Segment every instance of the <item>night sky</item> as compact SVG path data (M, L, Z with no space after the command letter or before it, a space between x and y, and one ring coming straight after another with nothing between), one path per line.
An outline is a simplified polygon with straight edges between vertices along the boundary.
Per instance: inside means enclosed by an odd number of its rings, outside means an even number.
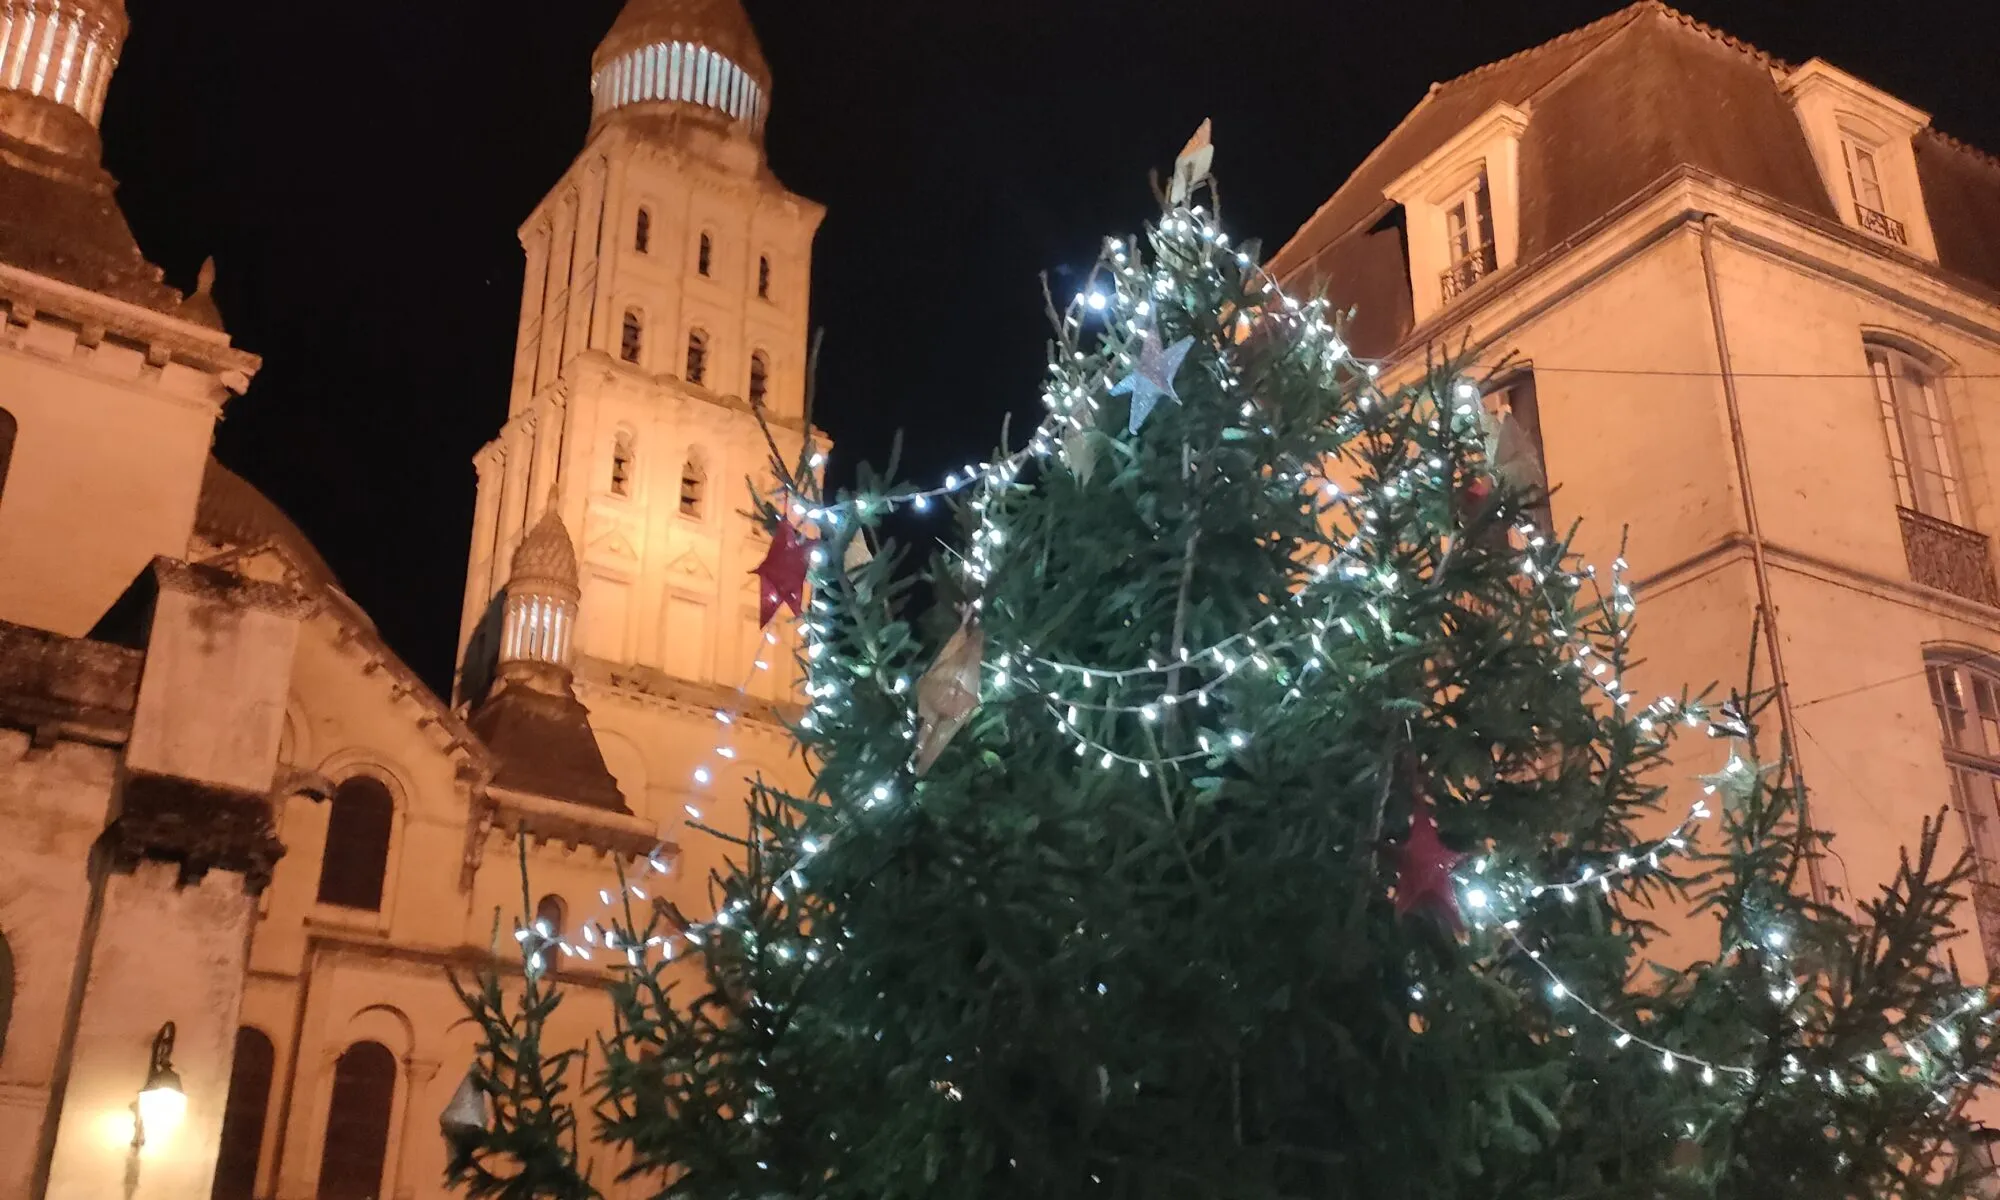
M447 695L475 490L470 458L504 419L522 272L516 228L584 144L589 58L621 0L402 0L390 5L258 0L127 0L134 28L104 116L106 158L142 248L184 289L208 254L218 259L217 297L236 342L265 359L252 390L228 407L216 452L295 517L400 654ZM1225 223L1275 250L1430 85L1613 11L1611 0L1343 3L1326 0L1002 0L747 0L776 79L768 156L782 181L830 208L816 246L814 321L826 329L817 418L840 445L838 463L882 459L897 429L906 432L906 473L928 478L993 447L1003 413L1035 417L1046 334L1037 272L1086 269L1102 235L1135 231L1152 210L1146 172L1166 165L1202 117L1214 117ZM1685 10L1792 62L1819 55L1933 114L1939 129L2000 151L2000 80L1971 3L1692 0Z

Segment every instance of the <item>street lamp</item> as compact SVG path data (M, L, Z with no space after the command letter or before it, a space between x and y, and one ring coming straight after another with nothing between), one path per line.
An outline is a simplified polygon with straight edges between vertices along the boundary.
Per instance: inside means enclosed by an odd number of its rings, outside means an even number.
M145 1146L149 1129L161 1136L170 1133L180 1120L186 1108L186 1098L179 1075L173 1068L171 1059L176 1033L175 1024L171 1020L162 1026L152 1043L148 1076L136 1102L133 1147L135 1151Z

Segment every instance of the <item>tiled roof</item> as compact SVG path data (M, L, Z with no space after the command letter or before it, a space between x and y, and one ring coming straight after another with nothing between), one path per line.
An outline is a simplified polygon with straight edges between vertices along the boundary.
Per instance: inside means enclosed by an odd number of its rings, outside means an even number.
M507 680L472 712L468 724L499 762L491 783L495 786L617 813L631 814L617 784L608 770L588 720L588 711L566 686L547 690Z
M1564 244L1677 168L1690 166L1809 214L1838 220L1801 127L1778 83L1788 65L1654 0L1642 0L1587 26L1434 87L1272 260L1273 271L1300 291L1322 289L1338 304L1358 310L1348 338L1362 353L1382 354L1398 346L1414 325L1400 211L1382 190L1494 106L1505 103L1530 111L1520 146L1519 261L1530 262ZM1983 155L1928 130L1917 137L1917 158L1944 270L2000 289L2000 168Z
M95 164L60 156L0 134L0 262L180 319L220 329L222 324L212 305L186 305L180 292L162 281L161 272L144 258L115 199L113 179Z

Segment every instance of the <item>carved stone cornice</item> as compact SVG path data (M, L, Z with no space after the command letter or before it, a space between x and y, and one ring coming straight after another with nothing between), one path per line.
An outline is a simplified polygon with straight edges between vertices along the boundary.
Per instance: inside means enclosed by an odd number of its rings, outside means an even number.
M258 896L269 884L276 864L286 851L274 832L271 802L266 796L181 778L134 771L126 776L119 791L118 813L98 842L113 871L131 872L144 860L177 863L183 887L196 882L213 869L242 875L247 893Z

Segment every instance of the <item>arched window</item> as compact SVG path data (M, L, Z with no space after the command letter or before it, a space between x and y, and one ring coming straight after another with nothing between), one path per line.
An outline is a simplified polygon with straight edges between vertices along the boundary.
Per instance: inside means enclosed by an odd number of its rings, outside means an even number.
M683 516L695 519L705 518L706 489L708 480L704 452L698 447L691 450L683 468L679 496L680 512Z
M630 430L620 429L615 433L609 484L611 493L618 496L630 496L636 468L635 436Z
M708 338L704 330L696 329L690 331L687 345L685 378L687 382L697 385L703 385L705 381L708 350Z
M317 899L322 903L359 910L380 911L394 811L393 799L386 785L371 776L359 775L340 783L331 804L326 845L322 861Z
M348 1048L336 1063L316 1200L377 1200L381 1195L391 1112L395 1092L397 1061L390 1050L376 1042L359 1042Z
M549 894L542 897L536 904L534 924L537 933L546 938L561 938L565 936L567 911L565 903L559 895Z
M651 218L649 209L641 206L636 215L634 231L634 249L639 253L645 254L650 252L650 240Z
M760 298L768 299L770 294L771 279L772 271L769 256L760 256L758 268L757 293Z
M702 232L699 237L697 261L697 269L699 274L706 277L711 275L713 262L713 238L708 232Z
M768 390L769 365L767 356L762 350L752 353L750 364L748 398L754 404L764 403Z
M18 426L15 417L4 408L0 408L0 497L4 497L9 466L17 436Z
M1896 346L1872 341L1865 349L1888 439L1891 464L1902 507L1963 527L1971 524L1960 484L1958 463L1945 396L1938 372L1926 362Z
M4 931L0 931L0 1061L4 1059L16 983L14 963L11 948Z
M242 1026L237 1033L211 1200L253 1200L275 1064L274 1048L269 1038L259 1030Z
M636 364L640 362L643 345L643 327L641 317L637 311L629 309L624 314L622 325L620 357L624 362Z
M2000 883L2000 675L1959 655L1932 655L1927 665L1928 684L1941 729L1944 754L1950 771L1953 798L1962 813L1983 878Z

